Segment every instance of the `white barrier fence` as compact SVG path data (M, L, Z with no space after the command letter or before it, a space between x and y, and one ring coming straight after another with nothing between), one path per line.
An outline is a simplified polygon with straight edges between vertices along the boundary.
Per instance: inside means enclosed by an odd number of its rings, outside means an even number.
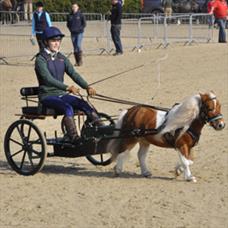
M213 32L214 26L208 26L212 16L208 14L188 14L174 15L170 17L166 17L163 15L139 14L123 14L121 36L124 50L140 50L143 48L155 46L158 47L166 47L171 44L176 43L190 44L194 42L209 42L213 41ZM0 60L6 61L7 58L14 57L19 57L34 56L38 50L38 46L33 47L29 41L31 32L31 22L23 21L23 15L19 15L11 15L11 18L18 21L13 21L13 24L1 24L0 29L0 39L1 45ZM84 35L83 45L84 53L86 54L93 53L98 54L107 53L111 53L114 49L113 43L111 39L110 30L110 21L107 20L108 15L85 13L87 24ZM63 49L65 53L72 53L72 45L70 39L70 34L66 26L67 13L50 13L50 15L54 25L59 27L66 36L67 41L63 42ZM18 49L13 51L10 47L12 42L16 42ZM5 12L0 12L1 16L1 22L3 23L2 19Z

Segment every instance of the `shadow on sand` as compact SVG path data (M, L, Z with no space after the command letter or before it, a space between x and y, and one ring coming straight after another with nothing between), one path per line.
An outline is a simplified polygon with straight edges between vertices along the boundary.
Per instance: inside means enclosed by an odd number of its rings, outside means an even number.
M157 176L154 176L147 178L142 177L140 174L132 172L123 172L120 176L116 177L114 175L112 170L104 171L98 168L95 170L91 170L88 168L86 168L74 163L66 163L70 166L55 164L49 164L44 166L40 172L40 173L50 175L54 175L58 174L63 175L72 175L84 177L108 178L129 179L152 179L170 181L177 180L173 177ZM13 175L11 174L16 173L11 169L6 161L0 161L0 174L9 175Z

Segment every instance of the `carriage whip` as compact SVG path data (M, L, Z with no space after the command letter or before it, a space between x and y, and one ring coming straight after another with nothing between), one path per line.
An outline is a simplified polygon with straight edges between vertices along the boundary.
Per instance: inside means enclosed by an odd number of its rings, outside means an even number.
M140 65L139 65L135 67L129 69L115 74L105 78L101 79L90 84L89 85L89 86L100 83L101 82L105 81L107 80L118 76L129 72L143 67L146 65L144 64Z
M156 91L153 97L152 96L152 101L158 93L160 88L161 81L160 78L161 80L160 69L160 62L166 60L168 58L168 54L167 54L161 58L157 59L158 60L151 61L147 63L143 64L137 66L121 72L117 73L94 82L88 85L91 86L97 84L110 79L113 78L117 77L121 75L135 70L140 68L145 67L145 66L155 62L157 66L157 79L158 85L156 89Z
M168 54L165 55L161 58L157 59L156 63L157 65L157 81L158 83L155 94L154 95L152 98L152 101L159 92L161 81L160 66L160 62L166 60L168 58Z

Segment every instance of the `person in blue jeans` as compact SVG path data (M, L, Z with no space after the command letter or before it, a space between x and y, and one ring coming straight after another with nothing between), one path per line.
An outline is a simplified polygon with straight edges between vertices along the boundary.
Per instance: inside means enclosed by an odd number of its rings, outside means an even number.
M78 4L74 3L72 5L72 12L68 15L67 20L67 26L71 34L71 37L74 49L75 65L77 66L81 66L82 64L82 43L84 30L86 26L86 22L85 18L83 14L79 9L79 8Z
M226 29L225 31L226 25L226 21L228 14L228 9L227 2L224 0L216 0L211 3L211 11L208 13L213 14L214 14L216 23L218 24L219 28L219 37L218 42L221 43L227 43L226 36Z
M111 36L116 49L116 53L115 51L114 55L119 55L123 54L123 50L120 36L121 28L122 11L122 7L121 3L117 0L111 0L112 4L111 14L110 18L111 22Z
M65 73L70 76L73 81L82 88L86 90L88 94L92 96L96 94L96 90L88 86L88 84L75 70L73 66L67 58L63 54L59 52L61 42L64 35L58 28L54 27L47 27L44 32L44 40L45 48L39 52L36 58L35 65L35 70L36 74L39 84L39 92L38 96L40 102L44 107L53 109L59 113L64 115L63 122L67 131L67 135L71 142L76 144L80 141L80 137L78 136L74 119L74 110L76 109L82 111L86 114L88 119L94 122L95 124L99 122L99 117L96 111L84 100L78 97L79 92L79 88L77 88L73 85L68 85L64 83L64 75Z

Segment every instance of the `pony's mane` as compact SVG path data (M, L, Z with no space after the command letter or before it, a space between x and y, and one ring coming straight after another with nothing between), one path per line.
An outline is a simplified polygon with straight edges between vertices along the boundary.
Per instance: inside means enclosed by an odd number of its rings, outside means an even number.
M200 110L200 101L201 99L199 93L198 95L194 95L190 97L185 98L182 103L175 105L169 112L166 118L165 128L162 131L162 133L169 132L174 135L176 129L183 128L183 132L187 130L190 126L193 120L197 118L199 114Z

